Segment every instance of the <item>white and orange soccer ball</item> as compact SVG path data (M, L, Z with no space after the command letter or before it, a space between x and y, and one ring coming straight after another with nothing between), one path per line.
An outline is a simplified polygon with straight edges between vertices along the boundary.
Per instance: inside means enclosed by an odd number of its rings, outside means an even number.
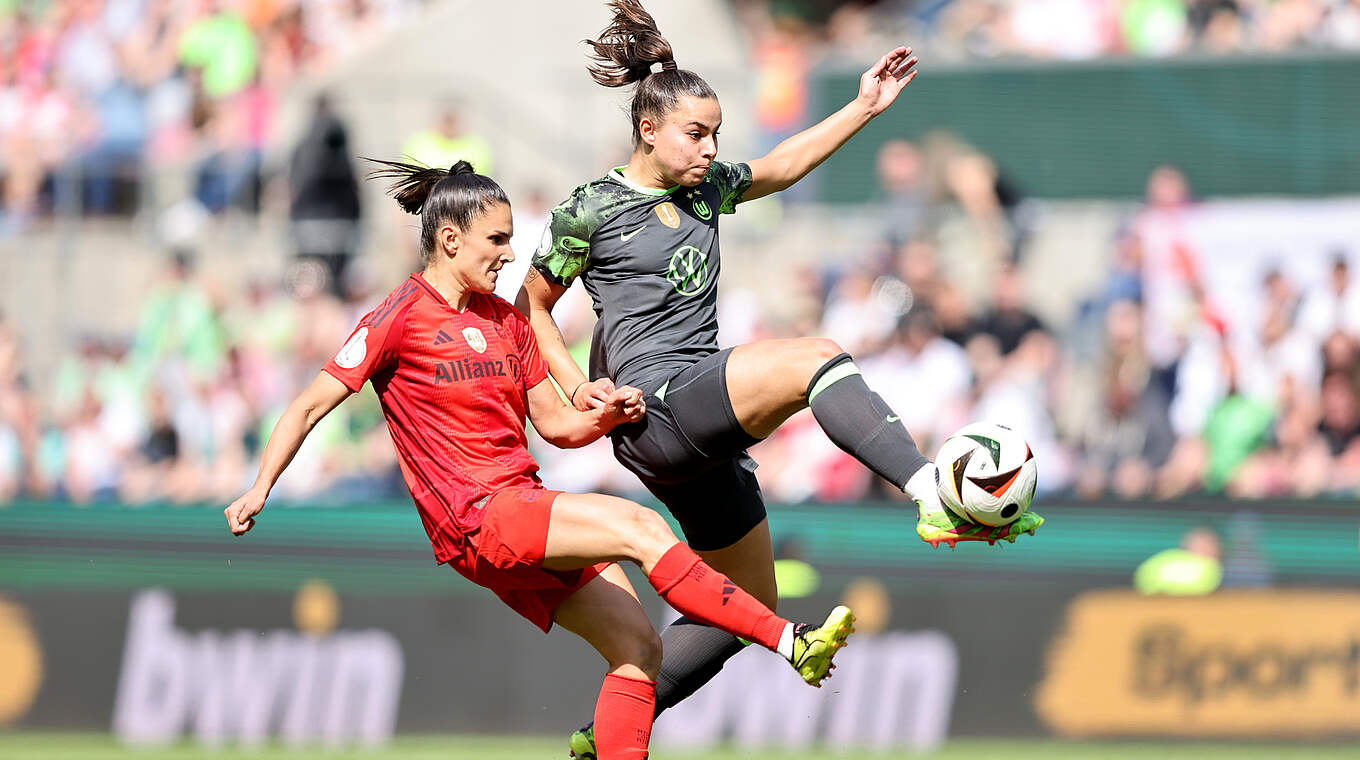
M1006 426L993 423L981 422L965 426L945 440L936 458L940 474L939 494L945 507L958 516L974 523L991 526L1005 526L1015 521L1030 508L1037 481L1037 467L1032 453L1023 436Z

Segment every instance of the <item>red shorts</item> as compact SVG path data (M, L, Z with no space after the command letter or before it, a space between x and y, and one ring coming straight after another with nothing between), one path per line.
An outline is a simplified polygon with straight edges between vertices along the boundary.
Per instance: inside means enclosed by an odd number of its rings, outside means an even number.
M563 601L596 577L611 563L600 563L587 568L569 571L554 571L543 568L551 507L560 492L536 487L503 489L492 495L487 502L483 521L479 528L464 537L463 553L449 561L449 565L471 581L493 591L503 602L546 632L550 631L554 612Z

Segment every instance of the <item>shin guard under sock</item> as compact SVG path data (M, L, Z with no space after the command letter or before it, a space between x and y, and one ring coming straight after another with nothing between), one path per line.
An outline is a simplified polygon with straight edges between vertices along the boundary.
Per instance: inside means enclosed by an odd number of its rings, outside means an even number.
M911 477L929 462L919 449L900 419L879 395L870 390L849 354L841 354L828 362L814 375L807 392L809 404L818 423L833 443L901 490Z
M775 614L725 576L713 569L682 543L676 543L655 564L648 579L664 600L685 616L774 650L788 622Z
M648 756L650 734L655 712L656 683L612 674L606 674L596 706L593 729L597 757L603 760L645 760Z

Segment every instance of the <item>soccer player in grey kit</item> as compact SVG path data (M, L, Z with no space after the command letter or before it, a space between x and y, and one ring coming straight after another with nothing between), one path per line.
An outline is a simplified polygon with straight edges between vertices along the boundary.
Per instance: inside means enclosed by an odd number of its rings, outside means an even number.
M723 115L715 92L697 73L677 68L672 50L639 0L612 0L613 22L593 42L592 77L607 87L637 84L631 103L633 151L629 164L582 185L554 210L517 301L528 315L551 373L578 410L600 405L618 382L642 389L648 401L643 421L618 427L611 436L615 454L675 516L692 547L708 562L772 608L777 600L772 547L763 501L746 448L769 435L791 415L808 406L830 439L918 504L918 535L929 542L1012 540L1041 526L1043 519L1032 512L1003 528L975 525L943 509L937 492L938 470L920 451L896 414L865 383L851 357L830 339L765 340L720 351L717 342L717 282L720 272L718 218L743 202L784 190L803 177L893 103L916 74L910 48L892 49L863 74L855 100L818 124L782 142L763 157L742 164L717 161L717 135ZM679 702L716 674L743 645L736 637L682 618L663 633L664 657L658 684L657 713ZM598 314L587 377L571 358L550 312L554 304L576 279L582 280ZM589 726L572 736L572 756L594 756Z

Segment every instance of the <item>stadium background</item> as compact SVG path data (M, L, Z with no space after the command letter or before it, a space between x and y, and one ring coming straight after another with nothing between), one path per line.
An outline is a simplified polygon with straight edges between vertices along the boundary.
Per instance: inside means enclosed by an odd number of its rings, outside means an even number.
M1012 546L931 551L913 538L911 514L801 416L755 450L781 559L782 607L794 615L849 598L862 628L831 690L798 690L757 656L742 655L711 686L657 723L657 756L814 757L824 752L937 752L940 757L1346 756L1360 728L1360 556L1355 494L1360 484L1360 290L1351 284L1360 237L1360 4L1352 0L768 0L650 0L681 65L703 73L723 98L723 158L750 158L842 104L868 61L901 40L916 47L923 71L897 105L797 188L724 219L723 342L819 333L842 342L930 452L945 433L974 418L1008 422L1026 432L1040 461L1044 531ZM0 1L0 674L0 757L113 757L125 746L277 747L282 757L353 745L385 745L392 756L543 757L588 713L602 669L586 645L558 633L545 640L486 594L432 564L370 392L351 400L316 431L284 480L258 531L232 541L219 511L251 481L262 436L380 294L416 264L415 232L354 156L469 157L503 181L515 204L521 267L537 242L546 209L576 184L627 160L623 96L588 81L580 42L605 24L598 1L91 0L47 2ZM568 453L537 447L548 484L642 496L603 445ZM584 352L591 315L581 297L560 306L563 328Z

